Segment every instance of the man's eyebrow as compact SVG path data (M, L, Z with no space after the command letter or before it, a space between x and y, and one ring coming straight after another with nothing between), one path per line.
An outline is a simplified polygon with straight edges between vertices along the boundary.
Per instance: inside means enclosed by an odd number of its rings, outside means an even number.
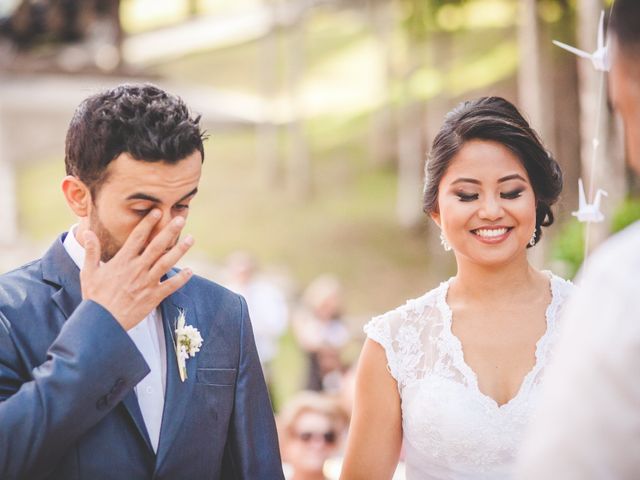
M128 200L142 200L149 201L155 203L161 203L161 200L153 196L144 193L138 192L139 193L134 193L130 195L125 199Z
M183 201L188 198L195 195L198 191L198 189L197 187L193 189L193 190L182 197L176 203Z
M526 182L526 181L521 175L517 174L513 174L500 178L498 181L498 183L500 183L516 179L519 180Z
M142 192L138 192L130 195L125 200L141 200L148 201L159 204L163 202L156 197ZM176 203L178 203L196 194L198 190L197 187L179 199Z

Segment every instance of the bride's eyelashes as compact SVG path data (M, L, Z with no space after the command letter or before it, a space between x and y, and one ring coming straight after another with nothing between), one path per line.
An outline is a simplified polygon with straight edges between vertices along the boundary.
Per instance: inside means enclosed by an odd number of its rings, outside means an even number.
M462 192L458 192L457 191L456 196L458 196L459 200L463 202L470 202L478 199L479 198L479 194L469 194Z
M524 191L524 189L517 189L509 192L501 193L501 197L505 199L515 199L520 197Z
M461 202L470 202L478 199L480 194L472 194L461 192L457 192L456 195ZM517 189L512 191L506 192L500 194L501 198L510 200L515 199L520 197L524 191L524 189Z

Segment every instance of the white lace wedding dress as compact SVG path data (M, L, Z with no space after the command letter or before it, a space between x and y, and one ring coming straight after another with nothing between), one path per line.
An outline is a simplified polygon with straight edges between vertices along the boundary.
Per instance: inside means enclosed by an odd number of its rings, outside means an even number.
M536 345L536 363L532 370L526 375L516 396L501 407L490 397L480 392L476 375L464 361L462 345L451 329L452 313L445 299L451 279L417 299L408 301L405 305L371 320L364 328L367 336L384 347L390 372L397 381L401 398L403 435L407 480L480 479L510 479L515 456L538 395L538 388L558 333L558 319L561 308L573 287L571 283L548 272L550 280L552 299L546 311L547 329Z

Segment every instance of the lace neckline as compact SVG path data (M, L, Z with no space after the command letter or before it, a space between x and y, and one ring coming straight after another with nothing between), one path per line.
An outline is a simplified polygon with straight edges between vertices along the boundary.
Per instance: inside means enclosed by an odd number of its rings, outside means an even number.
M525 392L529 391L535 377L545 363L542 359L546 356L548 340L555 327L556 313L560 300L560 296L555 275L547 270L541 271L548 276L551 299L545 311L546 329L535 345L535 364L524 377L516 394L509 400L501 405L492 397L480 391L477 373L465 362L463 348L459 338L452 332L452 319L453 313L447 301L447 296L451 282L456 277L452 277L441 283L437 300L440 310L443 314L443 334L453 346L453 361L458 369L465 377L468 382L469 387L485 404L489 408L504 412L509 410L519 403L520 398L526 397Z

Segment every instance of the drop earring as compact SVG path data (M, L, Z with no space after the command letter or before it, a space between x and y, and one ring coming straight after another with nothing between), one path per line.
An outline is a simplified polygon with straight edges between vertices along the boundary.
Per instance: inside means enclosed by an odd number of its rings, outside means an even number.
M445 251L451 251L452 249L448 242L447 241L442 230L441 229L440 236L440 241Z
M528 243L528 245L532 247L536 245L536 232L535 229L530 240Z

